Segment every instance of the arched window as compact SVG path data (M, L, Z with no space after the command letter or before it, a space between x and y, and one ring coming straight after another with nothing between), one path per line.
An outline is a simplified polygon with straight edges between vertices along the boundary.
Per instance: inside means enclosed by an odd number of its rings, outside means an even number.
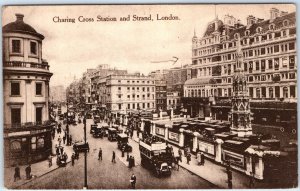
M269 26L269 30L274 30L275 29L275 25L274 24L270 24Z
M205 90L203 88L202 93L202 97L205 97Z
M201 97L201 91L202 90L198 89L198 97Z
M262 28L261 27L257 27L256 32L258 33L262 32Z
M285 27L289 25L289 20L284 20L283 23L284 28Z
M248 30L245 31L245 36L249 36L250 35L250 31Z

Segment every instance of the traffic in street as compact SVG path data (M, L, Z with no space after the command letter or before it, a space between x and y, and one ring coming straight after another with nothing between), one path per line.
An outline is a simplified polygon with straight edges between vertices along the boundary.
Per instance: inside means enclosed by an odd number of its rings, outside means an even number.
M87 141L89 145L89 151L87 154L87 181L89 189L126 189L131 188L130 181L130 177L134 174L136 177L136 188L143 189L164 189L171 188L176 189L217 188L214 185L182 168L177 171L177 168L172 169L172 176L158 177L150 170L140 165L141 161L139 148L139 144L135 141L129 138L129 144L132 148L132 152L129 152L129 155L134 157L134 165L132 168L128 168L127 153L122 158L122 152L118 147L116 141L109 141L107 137L99 138L94 138L90 132L90 127L94 123L93 119L86 119ZM33 189L37 188L44 189L67 189L65 188L79 189L83 188L84 182L84 153L80 151L79 159L74 161L74 166L70 163L63 167L61 167L54 171L36 179L23 186L24 189ZM73 139L73 143L84 141L84 123L78 123L75 125L69 125L69 133ZM98 160L98 156L100 147L102 150L102 160ZM116 163L112 162L113 150L116 154ZM65 125L62 125L62 126L65 131ZM123 130L126 127L122 127ZM78 121L77 116L76 119Z

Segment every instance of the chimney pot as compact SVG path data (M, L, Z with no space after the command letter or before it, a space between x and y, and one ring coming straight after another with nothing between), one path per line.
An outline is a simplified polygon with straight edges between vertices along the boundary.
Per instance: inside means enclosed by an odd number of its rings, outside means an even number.
M22 14L14 14L16 15L16 19L18 19L15 21L22 22L23 22L23 19L24 15Z

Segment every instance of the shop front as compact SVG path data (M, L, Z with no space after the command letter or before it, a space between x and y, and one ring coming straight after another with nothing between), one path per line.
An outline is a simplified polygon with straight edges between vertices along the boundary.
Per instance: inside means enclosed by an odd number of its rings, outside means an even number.
M52 149L52 139L51 137L52 125L48 125L44 126L27 127L26 130L20 128L16 129L4 129L4 146L5 166L13 166L19 163L19 165L32 163L47 159L51 153Z

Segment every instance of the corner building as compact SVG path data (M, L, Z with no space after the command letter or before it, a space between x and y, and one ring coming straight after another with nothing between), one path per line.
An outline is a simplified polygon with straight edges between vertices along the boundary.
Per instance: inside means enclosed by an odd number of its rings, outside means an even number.
M49 70L49 66L46 60L42 60L42 41L45 37L23 21L24 15L16 14L17 20L2 27L3 33L3 87L4 139L4 150L5 166L30 163L45 159L51 154L52 141L51 136L52 124L49 120L49 112L48 108L49 102L49 82L52 74Z

